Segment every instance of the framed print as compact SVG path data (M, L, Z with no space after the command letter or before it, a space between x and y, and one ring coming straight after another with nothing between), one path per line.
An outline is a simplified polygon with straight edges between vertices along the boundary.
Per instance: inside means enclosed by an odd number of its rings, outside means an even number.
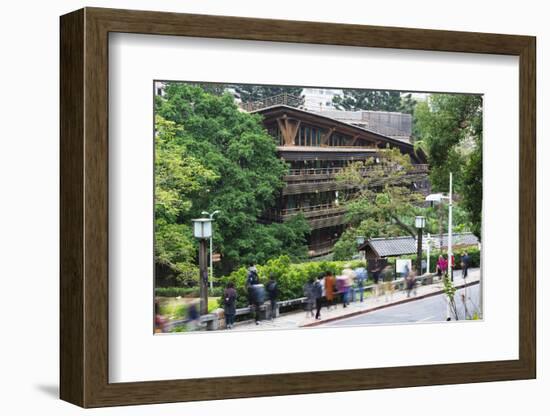
M535 174L535 37L90 8L61 16L61 399L85 407L92 407L523 379L536 377Z

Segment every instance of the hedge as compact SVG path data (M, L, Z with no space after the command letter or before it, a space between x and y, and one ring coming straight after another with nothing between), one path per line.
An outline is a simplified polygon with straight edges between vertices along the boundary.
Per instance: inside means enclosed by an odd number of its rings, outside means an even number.
M327 261L296 263L292 264L288 256L282 256L275 259L270 260L264 265L257 266L260 283L266 285L270 275L273 274L277 280L279 293L278 300L288 300L303 297L303 288L305 284L310 278L314 278L329 271L335 275L340 275L345 265L349 265L353 268L365 266L365 262L360 260L344 261ZM247 268L242 267L229 275L219 279L220 284L225 287L229 281L234 282L237 292L237 308L248 306L248 296L245 287L247 275ZM220 297L220 306L223 307L223 299Z

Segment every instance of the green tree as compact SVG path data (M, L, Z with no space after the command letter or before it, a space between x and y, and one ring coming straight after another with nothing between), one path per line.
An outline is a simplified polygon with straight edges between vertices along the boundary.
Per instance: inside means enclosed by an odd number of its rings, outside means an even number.
M353 111L362 110L385 111L399 111L401 104L401 96L400 92L394 91L386 91L359 89L346 89L343 96L338 95L333 98L333 102L336 108L343 110L349 110Z
M480 238L481 220L482 178L482 96L478 95L454 94L432 94L426 102L417 104L415 112L416 128L421 139L415 145L422 148L428 156L430 167L430 178L433 191L448 192L449 172L453 173L454 192L458 195L457 201L468 212L473 231Z
M270 97L285 93L299 97L302 92L302 87L268 86L260 86L245 84L232 85L233 86L243 102L249 102L258 101Z
M335 246L335 259L349 259L352 254L356 253L355 239L357 235L362 235L367 238L396 236L406 234L416 237L416 231L413 224L415 216L423 212L421 205L424 199L423 195L413 190L412 185L413 181L408 174L412 166L409 155L401 154L398 149L388 149L382 151L378 162L374 159L353 163L338 176L338 180L344 182L350 187L356 188L358 192L353 194L350 200L346 201L347 211L346 216L350 223L350 227L345 231Z
M413 115L417 102L416 100L412 98L412 94L410 93L406 93L408 94L402 94L400 104L397 110L399 112Z
M191 210L193 196L203 192L209 182L217 178L211 170L204 167L196 158L186 155L185 145L177 137L177 133L182 131L174 122L168 121L158 115L155 118L155 260L160 281L168 276L179 285L191 285L198 273L194 261L196 254L196 249L193 239L190 225L178 223L179 219L183 217Z
M176 219L179 224L189 224L192 218L201 216L202 211L220 210L215 222L214 246L221 254L221 272L226 273L245 263L265 260L305 245L308 230L306 220L298 218L290 224L259 224L257 220L274 202L278 192L284 184L283 177L288 170L286 163L277 157L275 140L265 131L260 116L239 111L230 94L218 95L206 93L201 87L182 83L167 83L164 96L156 98L156 113L178 126L175 132L177 142L184 146L185 155L193 158L213 174L213 179L207 182L209 186L192 195L190 209Z

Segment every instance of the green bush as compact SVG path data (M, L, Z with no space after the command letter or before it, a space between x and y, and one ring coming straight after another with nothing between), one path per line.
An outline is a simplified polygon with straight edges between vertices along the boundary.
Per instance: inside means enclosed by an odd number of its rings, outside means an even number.
M271 274L273 274L278 282L279 296L278 300L288 300L303 297L303 287L309 278L314 278L329 271L336 275L340 274L347 263L353 268L365 265L364 261L355 260L353 261L326 261L297 263L293 264L288 256L282 256L275 259L270 260L264 265L257 265L259 278L261 283L266 284ZM229 275L219 279L221 286L225 287L228 282L233 282L237 291L237 308L248 306L248 296L245 286L247 275L247 268L242 267ZM223 308L223 298L220 298L219 304Z

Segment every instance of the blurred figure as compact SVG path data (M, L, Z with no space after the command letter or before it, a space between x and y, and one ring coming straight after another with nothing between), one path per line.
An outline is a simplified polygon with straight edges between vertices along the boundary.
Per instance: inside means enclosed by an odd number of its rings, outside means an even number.
M190 331L194 330L198 327L200 315L199 312L199 305L200 301L199 300L195 300L190 303L187 310L187 326Z
M315 301L314 286L313 288L314 283L314 279L310 278L303 287L304 295L306 298L306 318L312 317L314 316L313 311Z
M378 298L380 294L380 287L379 280L380 282L381 267L380 263L378 260L374 260L374 265L372 269L372 273L374 288L374 292L375 300L378 301Z
M392 266L388 265L383 269L382 273L383 285L383 289L385 297L385 301L387 302L389 296L389 300L391 300L393 295L394 286L393 281L394 279L393 270Z
M353 284L355 277L355 272L350 268L352 267L348 264L344 266L342 274L345 278L343 287L344 291L343 299L344 297L344 307L350 304L350 298L352 294L353 290Z
M448 264L446 259L441 255L439 255L438 260L436 264L436 269L438 277L441 280L442 277L447 271Z
M224 311L226 323L226 329L232 329L235 319L236 309L236 305L237 293L234 287L234 282L229 282L226 287L223 294L224 300Z
M451 254L451 273L450 277L451 281L454 281L454 277L455 259L454 254Z
M467 252L463 252L461 258L462 278L465 279L468 277L468 270L470 266L471 262L471 258Z
M260 307L263 302L264 289L262 284L260 285L258 273L254 264L249 267L246 284L246 288L248 293L249 303L250 306L253 311L256 325L259 325L260 321Z
M347 277L343 275L339 275L337 276L336 277L336 284L337 294L339 294L340 300L341 301L344 308L347 306L346 303L345 295L346 287L346 281Z
M268 297L270 302L270 310L271 312L270 317L273 321L276 315L277 308L278 290L278 286L274 274L270 274L270 279L268 283L266 288Z
M165 326L167 321L164 317L160 312L160 307L158 299L155 299L154 309L155 311L155 318L154 322L155 326L154 331L156 333L161 333L165 332Z
M405 279L406 286L407 292L407 298L410 297L410 293L414 290L413 294L416 296L416 279L417 275L416 270L416 268L413 264L411 272L410 271Z
M325 273L324 284L325 292L325 296L327 304L327 310L329 310L333 303L334 297L335 278L331 271L329 271Z
M315 302L316 310L315 319L320 320L320 312L322 305L323 290L323 286L319 277L315 280L315 281L313 285L313 294L315 298Z
M357 287L359 291L360 302L363 302L364 298L364 285L368 278L368 274L366 269L362 267L357 267L354 271L356 277L356 281Z

